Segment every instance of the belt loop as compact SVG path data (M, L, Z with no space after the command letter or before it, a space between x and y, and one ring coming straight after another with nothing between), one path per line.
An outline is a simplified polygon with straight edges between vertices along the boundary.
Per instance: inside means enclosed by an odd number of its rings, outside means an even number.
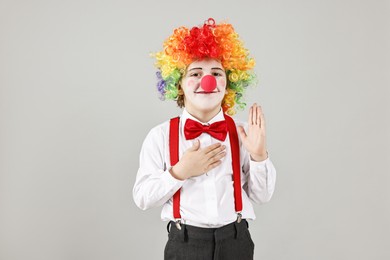
M183 241L186 242L188 241L188 232L186 226L187 225L182 225L183 237Z
M169 221L167 225L167 229L168 235L170 233L171 223L171 221Z
M235 222L234 223L235 230L235 234L234 238L237 239L239 234L237 233L239 233L239 229L238 225L239 225L237 221Z

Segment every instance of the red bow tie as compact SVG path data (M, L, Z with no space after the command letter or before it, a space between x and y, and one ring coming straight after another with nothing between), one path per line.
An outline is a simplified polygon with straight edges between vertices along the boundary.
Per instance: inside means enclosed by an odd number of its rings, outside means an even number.
M210 125L203 125L200 123L196 121L189 119L187 119L184 128L184 133L187 140L189 139L193 139L199 136L204 132L209 134L216 139L223 141L226 139L227 131L227 126L226 121L219 121L214 123Z

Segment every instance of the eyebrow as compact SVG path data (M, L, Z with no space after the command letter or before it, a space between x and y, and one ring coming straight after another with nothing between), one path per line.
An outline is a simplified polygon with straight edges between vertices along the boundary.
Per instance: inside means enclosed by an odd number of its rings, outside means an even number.
M193 68L187 71L198 70L198 69L202 70L204 68L198 67L194 68ZM216 67L210 68L213 70L219 70L224 71L222 68Z

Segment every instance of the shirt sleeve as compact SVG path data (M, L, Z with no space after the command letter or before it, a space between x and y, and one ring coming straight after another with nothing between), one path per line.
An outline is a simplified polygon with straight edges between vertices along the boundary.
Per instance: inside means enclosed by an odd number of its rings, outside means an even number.
M167 134L163 127L161 126L152 129L148 134L143 143L140 154L139 163L139 167L133 189L133 198L136 204L140 209L144 210L162 205L166 202L174 195L176 191L180 189L185 181L181 181L176 179L171 175L164 159Z
M268 202L271 198L274 192L276 179L276 170L270 158L265 159L264 161L258 162L251 160L250 155L243 146L241 140L240 143L241 147L240 151L242 170L242 178L241 176L242 185L249 198L255 203L262 204ZM246 125L247 124L243 125L246 131Z

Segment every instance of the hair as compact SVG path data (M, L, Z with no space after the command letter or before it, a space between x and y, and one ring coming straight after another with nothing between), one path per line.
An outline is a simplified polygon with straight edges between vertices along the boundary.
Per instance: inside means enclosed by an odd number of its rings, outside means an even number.
M226 72L227 80L227 90L224 98L222 102L222 108L225 113L233 116L236 112L236 108L243 110L246 104L242 101L243 93L248 86L254 83L256 76L253 71L255 64L254 59L249 57L249 51L244 46L238 35L231 24L226 23L216 24L214 19L210 18L201 26L192 28L180 27L174 30L173 34L163 42L163 50L152 55L157 59L155 65L158 69L156 74L158 79L157 87L161 100L169 99L176 100L179 107L184 107L184 99L181 89L180 82L188 67L193 61L207 58L211 58L220 61Z

